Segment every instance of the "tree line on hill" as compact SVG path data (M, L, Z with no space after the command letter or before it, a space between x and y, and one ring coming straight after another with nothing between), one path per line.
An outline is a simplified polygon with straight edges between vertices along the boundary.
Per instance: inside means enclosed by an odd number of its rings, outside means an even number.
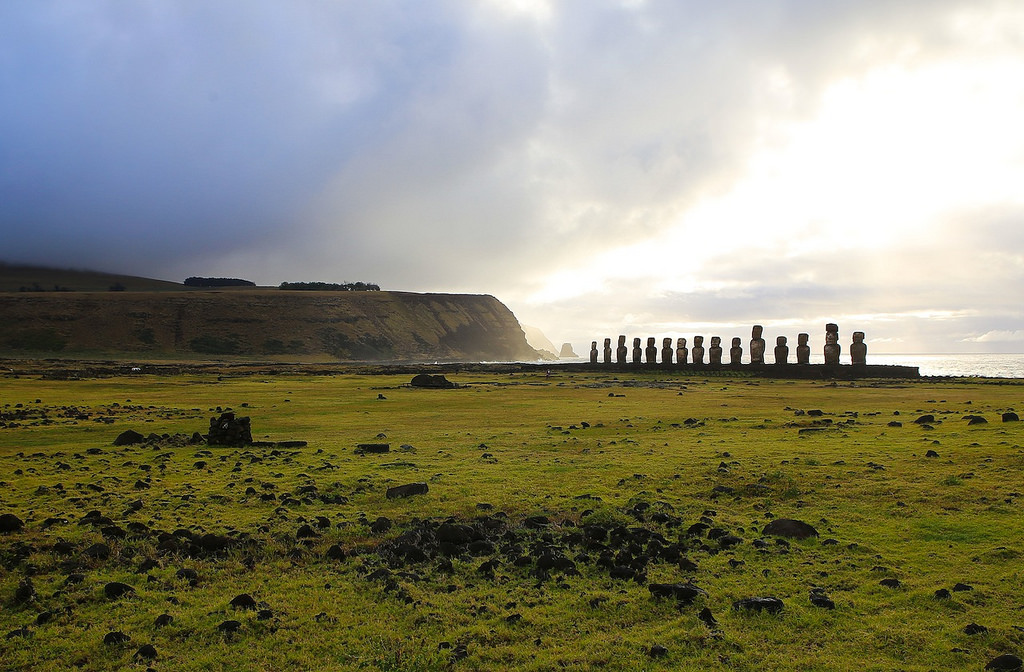
M302 282L282 282L278 288L284 290L325 291L380 291L380 287L376 284L360 282L348 283ZM185 279L183 285L190 287L237 287L241 286L254 287L255 283L247 280L234 278L200 277L195 276Z
M279 289L286 290L329 291L380 291L379 285L361 282L349 283L302 282L284 282L279 285Z

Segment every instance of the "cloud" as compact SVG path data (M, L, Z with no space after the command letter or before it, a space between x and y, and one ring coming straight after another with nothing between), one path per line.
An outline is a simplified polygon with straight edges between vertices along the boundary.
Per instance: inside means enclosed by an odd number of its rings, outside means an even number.
M922 315L953 315L961 339L1021 315L1006 287L1020 286L1024 140L1018 121L1024 108L1020 34L1024 13L1013 2L950 0L867 1L733 0L718 3L596 0L489 2L276 3L260 1L120 3L10 0L0 5L0 227L7 260L93 267L179 279L189 275L232 275L273 285L284 280L371 281L396 290L492 292L555 340L589 340L592 330L683 329L695 324L736 328L756 321L795 326L848 315L888 329L878 340L946 343L957 336L934 330ZM991 325L975 331L972 314Z

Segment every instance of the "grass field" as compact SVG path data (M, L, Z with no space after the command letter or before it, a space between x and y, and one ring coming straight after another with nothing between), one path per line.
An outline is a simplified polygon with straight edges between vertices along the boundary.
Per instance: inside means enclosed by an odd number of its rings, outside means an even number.
M25 526L0 536L0 667L7 670L303 670L802 669L922 670L981 669L998 654L1024 654L1024 424L1002 421L1001 413L1024 409L1024 385L1009 381L828 383L646 373L616 376L556 372L551 375L500 372L449 375L459 390L412 389L407 375L128 376L65 381L9 376L0 379L0 514L14 514ZM250 417L256 446L190 445L186 440L227 409ZM813 525L819 537L791 539L761 533L772 519L794 519ZM778 614L734 608L736 600L776 596L784 605ZM388 500L388 487L426 482L428 493ZM153 437L143 443L114 447L113 440L128 428ZM360 443L388 443L389 453L357 455ZM121 597L107 596L113 581L134 589ZM301 448L269 443L307 441ZM252 596L251 609L234 598Z

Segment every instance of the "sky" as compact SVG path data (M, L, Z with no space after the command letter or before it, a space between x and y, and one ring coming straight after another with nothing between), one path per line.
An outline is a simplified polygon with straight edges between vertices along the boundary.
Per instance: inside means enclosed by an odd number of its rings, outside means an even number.
M866 331L869 352L1024 352L1024 5L1017 0L378 0L5 0L0 3L0 260L181 279L192 275L240 277L268 286L286 281L371 282L392 290L492 294L555 343L571 342L579 353L605 337L741 336L747 342L752 324L764 324L766 340L808 332L819 350L826 322L838 322L843 344L855 330Z

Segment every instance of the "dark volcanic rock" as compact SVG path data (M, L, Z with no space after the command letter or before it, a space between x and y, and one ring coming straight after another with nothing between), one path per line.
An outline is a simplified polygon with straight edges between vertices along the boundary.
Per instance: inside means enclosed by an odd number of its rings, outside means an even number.
M240 622L236 620L226 620L218 625L217 628L218 631L226 633L233 633L237 631L241 626Z
M1013 412L1004 412L1001 417L1003 422L1015 422L1019 421L1019 417L1017 413Z
M252 596L246 593L243 593L233 598L229 603L234 609L253 610L257 608L257 602Z
M427 483L412 483L399 486L389 487L386 492L386 498L391 499L404 498L416 495L428 494L429 489Z
M890 588L898 588L901 584L899 580L895 578L885 578L880 581L879 585Z
M118 446L132 445L142 443L146 438L140 433L133 430L126 430L117 436L113 442L113 445Z
M671 584L653 583L648 586L648 589L654 597L667 598L671 597L684 604L689 604L699 597L707 597L707 592L697 586L687 583L675 583Z
M174 620L173 616L165 613L160 615L156 618L154 623L155 627L163 627L171 624Z
M111 631L106 634L103 639L103 643L107 645L120 645L130 641L130 637L124 633L119 631Z
M384 443L358 443L354 453L358 455L373 454L382 454L390 452L390 444Z
M668 649L662 645L656 644L652 645L648 653L651 658L660 658L664 657L668 655Z
M963 630L964 634L968 635L972 635L981 634L987 632L988 628L985 626L973 623L969 623Z
M135 590L132 586L119 582L109 582L104 587L104 594L109 599L116 599L128 595L134 594Z
M992 670L1004 672L1008 672L1021 669L1024 663L1021 658L1013 654L1003 654L991 660L985 667L986 670Z
M0 514L0 533L4 533L4 534L21 531L24 527L23 521L15 515L10 513Z
M931 414L927 414L919 417L913 421L916 424L930 424L935 422L935 416Z
M805 539L811 537L818 537L818 532L814 527L804 522L791 519L780 518L771 521L763 528L762 533L766 535L780 536L798 539Z
M135 656L137 659L152 660L158 656L156 648L151 644L145 644L136 651Z
M414 387L436 389L453 389L458 386L449 380L443 375L418 374L411 380L410 385Z
M750 611L765 612L775 614L782 611L784 607L784 603L779 598L773 597L751 597L738 600L733 603L733 609L739 611Z

